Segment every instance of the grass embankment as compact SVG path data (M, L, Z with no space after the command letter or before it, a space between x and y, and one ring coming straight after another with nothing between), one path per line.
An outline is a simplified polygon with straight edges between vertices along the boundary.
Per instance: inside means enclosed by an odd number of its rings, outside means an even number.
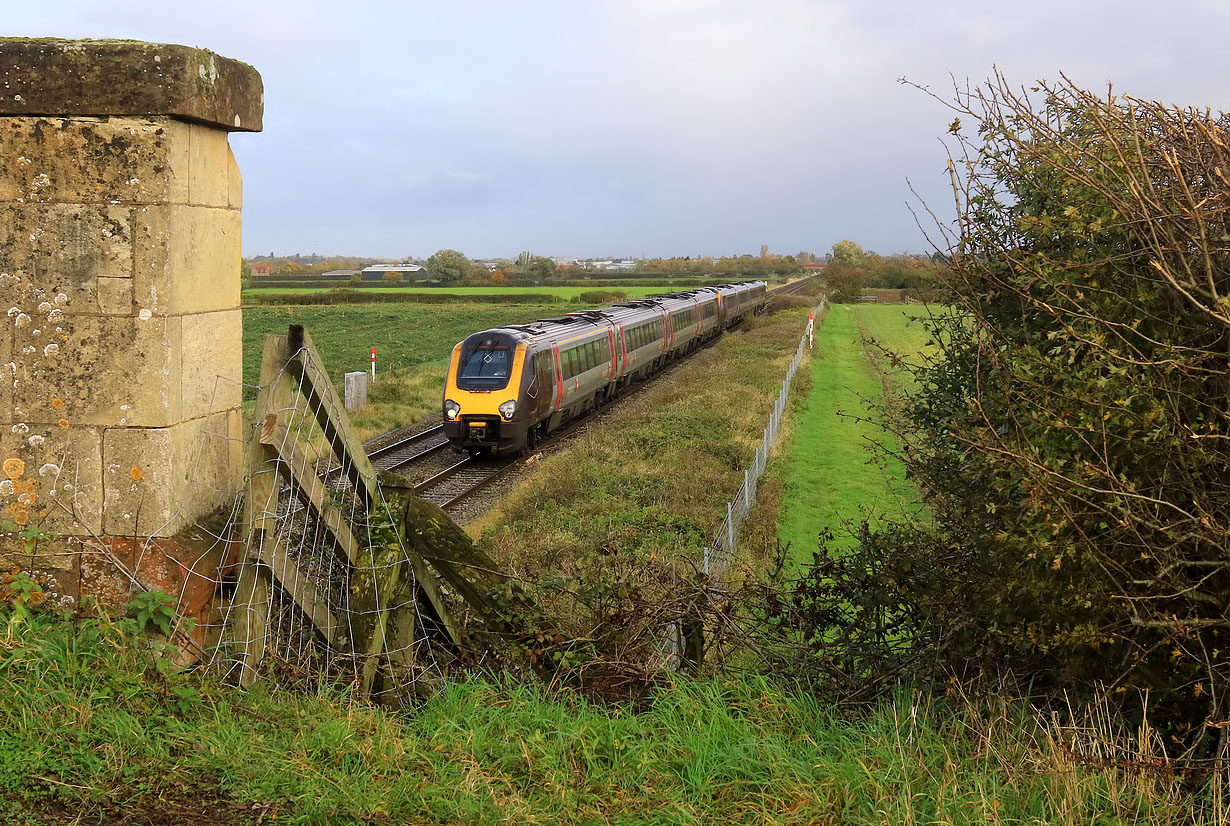
M807 317L805 310L795 309L749 320L746 329L728 333L711 347L689 357L654 386L626 402L565 449L547 458L534 477L513 491L472 532L490 525L481 541L510 569L538 578L554 574L571 575L588 565L607 571L627 566L630 580L661 583L702 563L703 550L725 514L725 504L739 489Z
M383 293L415 293L426 294L441 293L460 296L483 295L549 294L564 302L570 301L582 294L603 291L624 293L629 299L660 294L684 288L672 287L662 284L621 283L618 287L596 287L538 286L520 287L516 286L466 287L362 287L362 292ZM255 287L244 290L244 295L279 294L301 294L327 291L336 288L286 287Z
M785 487L778 532L781 543L791 543L791 559L796 566L810 561L822 529L833 530L837 547L852 540L847 529L867 517L873 521L881 513L901 514L902 509L915 507L915 494L904 476L904 468L895 457L872 454L871 445L890 437L873 421L880 417L872 408L883 400L885 389L909 378L892 368L872 342L907 357L921 351L929 338L920 320L927 311L919 306L889 305L833 305L816 331L810 372L811 386L797 406L792 406L789 430L781 453L786 459L775 470Z
M259 379L264 334L285 334L290 323L303 324L316 345L335 385L340 391L346 371L369 371L372 345L376 347L377 381L368 388L369 407L351 417L364 439L439 413L447 361L453 347L469 333L513 323L520 323L577 309L576 305L488 305L462 303L433 305L400 304L291 307L245 307L244 312L243 372L246 400L254 400Z
M130 621L21 619L8 606L0 607L0 695L0 821L17 826L76 824L345 824L476 823L559 824L842 824L941 823L1170 824L1226 821L1225 807L1196 812L1173 774L1103 768L1104 761L1074 759L1071 750L1110 755L1133 743L1091 740L1098 732L1060 731L1023 709L966 708L957 713L903 696L851 721L808 694L788 692L763 681L680 683L659 688L642 710L596 705L573 695L477 682L453 684L412 713L399 716L328 697L238 691L160 666Z

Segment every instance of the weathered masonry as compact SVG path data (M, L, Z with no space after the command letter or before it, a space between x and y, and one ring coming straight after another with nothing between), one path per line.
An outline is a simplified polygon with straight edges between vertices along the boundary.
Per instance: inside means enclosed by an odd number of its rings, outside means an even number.
M12 564L39 570L66 600L85 594L123 597L132 577L182 595L193 567L223 544L185 529L233 501L242 477L240 259L242 184L228 141L230 131L260 131L264 89L254 68L200 49L126 41L0 40L0 554Z

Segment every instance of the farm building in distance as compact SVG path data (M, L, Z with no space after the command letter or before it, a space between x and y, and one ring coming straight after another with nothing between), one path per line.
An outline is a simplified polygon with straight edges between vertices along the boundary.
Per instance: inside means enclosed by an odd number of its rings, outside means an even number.
M361 272L362 280L367 281L381 281L386 273L400 273L405 281L416 281L427 280L429 276L425 268L414 264L403 264L395 265L379 264L364 268Z

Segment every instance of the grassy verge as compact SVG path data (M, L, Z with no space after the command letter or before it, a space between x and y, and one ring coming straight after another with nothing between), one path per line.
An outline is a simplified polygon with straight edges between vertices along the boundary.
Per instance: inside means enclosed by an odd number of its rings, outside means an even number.
M703 558L703 550L725 513L725 502L737 492L806 319L806 311L792 310L749 321L748 329L727 334L713 346L695 354L652 387L624 403L572 445L546 459L540 471L514 491L472 531L486 530L481 541L509 568L535 578L578 577L580 588L623 576L615 590L666 590L666 583L689 575ZM609 623L609 616L597 616L597 623Z
M336 386L341 389L345 372L370 369L371 346L377 348L377 380L369 389L369 407L352 418L364 439L439 413L447 359L454 345L472 332L512 323L519 323L577 309L560 305L484 305L462 303L435 305L395 304L292 307L248 307L244 309L243 373L246 399L254 400L259 377L264 334L285 334L289 323L303 324L314 341Z
M0 606L0 694L0 821L15 826L92 823L261 824L481 823L552 824L1009 824L1224 823L1229 814L1218 793L1189 799L1174 774L1115 768L1113 756L1129 750L1148 766L1151 736L1134 733L1135 741L1095 729L1059 728L1022 707L946 707L904 695L856 718L843 718L826 702L758 680L683 682L658 688L639 710L595 704L567 692L551 693L481 681L454 684L403 717L329 697L237 691L163 667L131 620L48 621Z
M783 453L787 460L776 469L784 489L777 537L790 545L794 565L809 563L821 530L833 530L838 544L847 541L846 527L865 519L874 520L881 512L900 513L903 507L914 507L914 497L899 460L873 456L869 446L887 436L872 420L877 418L872 409L904 376L892 370L870 341L905 355L919 352L926 343L927 335L921 323L907 323L925 312L922 308L897 305L834 305L816 332L810 375L811 386L793 410Z

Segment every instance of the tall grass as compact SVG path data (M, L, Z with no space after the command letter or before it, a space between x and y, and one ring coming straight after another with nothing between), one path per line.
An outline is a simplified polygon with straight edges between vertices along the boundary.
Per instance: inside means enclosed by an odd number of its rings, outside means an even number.
M450 685L409 715L397 716L335 697L239 692L167 668L130 622L93 618L67 622L0 611L0 620L0 820L13 825L111 821L170 822L333 824L371 823L950 824L1224 824L1230 820L1218 786L1188 797L1180 776L1150 764L1152 732L1113 730L1106 715L1066 727L1017 705L930 702L904 692L857 716L844 714L814 697L759 679L662 684L639 708L596 704L579 696L481 680ZM1130 766L1116 757L1131 752Z

